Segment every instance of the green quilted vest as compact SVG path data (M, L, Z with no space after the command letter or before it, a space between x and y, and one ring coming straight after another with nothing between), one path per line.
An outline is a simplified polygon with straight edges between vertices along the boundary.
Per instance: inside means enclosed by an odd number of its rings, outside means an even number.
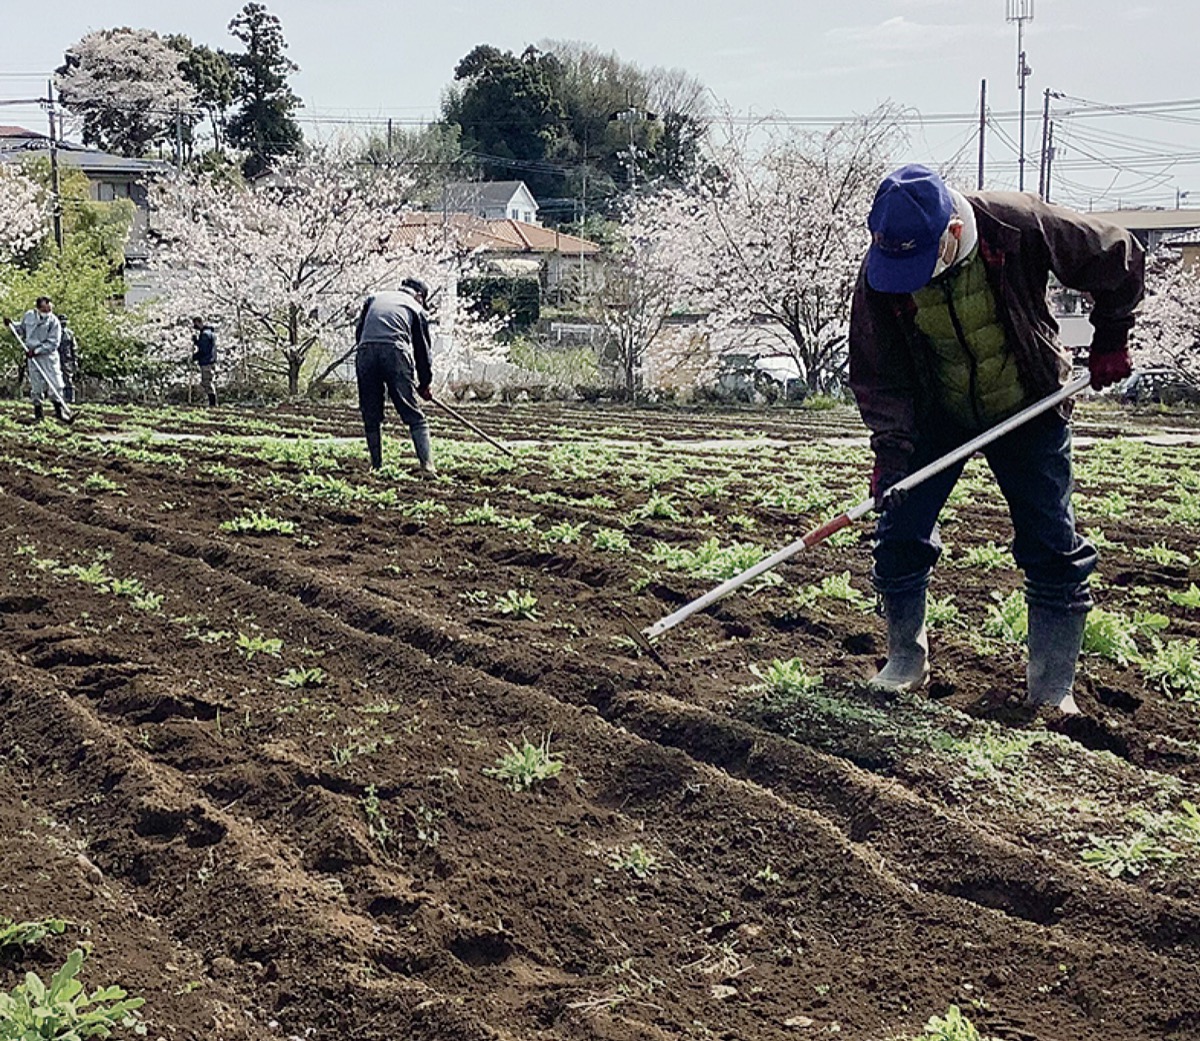
M1013 355L1007 346L1005 329L997 313L997 304L980 251L976 249L970 260L914 293L917 327L927 337L932 353L934 382L940 403L950 417L967 429L982 430L1018 411L1027 402Z

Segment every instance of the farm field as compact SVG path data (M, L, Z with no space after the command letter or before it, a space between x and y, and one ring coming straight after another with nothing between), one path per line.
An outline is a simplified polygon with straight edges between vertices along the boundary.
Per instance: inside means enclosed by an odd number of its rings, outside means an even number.
M1006 509L981 460L970 464L942 519L947 551L930 587L934 679L929 691L887 702L861 687L886 650L869 583L870 524L842 533L663 638L665 669L637 655L621 614L644 626L865 495L869 456L853 410L697 413L547 405L465 406L473 420L518 446L516 463L432 415L441 479L417 481L403 427L386 426L385 471L368 475L356 412L346 407L195 411L84 406L74 429L26 425L27 406L0 404L0 915L19 921L66 920L64 933L0 947L0 990L35 970L46 980L81 945L87 989L114 982L141 998L148 1036L175 1039L758 1041L837 1036L852 1041L919 1038L927 1021L956 1005L985 1036L1010 1041L1186 1041L1200 1036L1200 443L1195 418L1082 408L1077 427L1078 520L1102 549L1073 720L1021 709L1023 613Z

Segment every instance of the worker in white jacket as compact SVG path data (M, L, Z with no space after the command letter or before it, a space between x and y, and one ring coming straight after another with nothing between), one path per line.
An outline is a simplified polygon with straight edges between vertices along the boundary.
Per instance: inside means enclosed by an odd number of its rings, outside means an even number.
M61 323L53 311L53 303L49 297L38 297L35 308L27 311L18 324L9 323L10 327L24 345L30 382L35 421L43 420L43 402L47 397L51 398L57 417L68 424L74 419L64 401L63 385L58 353L61 339Z

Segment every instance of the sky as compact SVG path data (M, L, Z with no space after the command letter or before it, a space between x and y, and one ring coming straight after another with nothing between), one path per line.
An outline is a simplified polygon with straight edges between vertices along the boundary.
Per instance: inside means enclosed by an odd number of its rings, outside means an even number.
M985 153L986 187L1017 187L1017 29L1006 21L1006 0L524 0L422 3L411 0L267 0L268 9L281 19L291 58L301 67L291 83L306 105L299 114L306 136L330 135L340 119L360 126L371 121L432 119L458 60L479 42L514 51L547 39L581 40L640 64L682 68L701 79L721 102L742 114L782 114L800 121L865 113L889 99L924 117L912 126L904 159L954 165L966 187L974 187L980 81L986 79L993 120ZM1055 198L1084 209L1131 205L1174 206L1193 190L1200 206L1200 85L1195 75L1200 5L1191 0L1033 0L1033 17L1023 32L1028 66L1026 188L1037 189L1043 91L1048 88L1066 96L1055 100ZM0 38L9 42L0 58L0 101L38 96L68 47L91 30L123 26L186 34L213 47L235 48L226 26L241 6L237 0L54 0L54 17L33 23L28 0L0 0ZM46 116L36 106L0 105L0 123L43 128ZM1094 105L1121 106L1196 100L1151 112L1104 114Z

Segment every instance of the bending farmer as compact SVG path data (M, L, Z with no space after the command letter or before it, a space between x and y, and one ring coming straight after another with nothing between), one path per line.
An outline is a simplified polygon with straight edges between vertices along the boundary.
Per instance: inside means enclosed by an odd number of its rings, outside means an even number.
M74 419L65 402L59 359L59 349L62 333L60 321L54 314L52 301L45 296L37 298L34 309L27 311L19 324L8 324L24 345L31 390L35 422L43 419L43 402L48 396L51 400L57 417L68 424Z
M1130 374L1127 337L1143 292L1143 250L1126 231L1021 193L960 194L925 166L909 165L887 176L878 189L868 223L874 239L862 267L851 309L850 380L876 456L871 489L880 507L872 578L882 602L888 630L888 662L871 684L895 692L923 685L929 673L925 617L927 584L942 547L936 521L965 463L931 477L897 502L886 490L904 476L1057 389L1070 378L1071 354L1059 345L1046 294L1051 272L1067 287L1091 294L1093 335L1089 358L1093 389L1107 387ZM1014 528L1013 555L1024 572L1029 615L1027 702L1077 713L1072 691L1086 615L1092 605L1088 579L1098 560L1095 548L1077 532L1070 498L1073 487L1069 403L1018 428L983 451L1009 506Z
M428 323L425 308L429 294L425 283L415 278L403 280L400 290L376 293L364 302L356 327L356 370L359 399L372 470L382 466L381 422L383 418L385 388L397 412L410 430L422 474L432 477L436 475L427 420L417 401L417 396L430 401L432 380Z

